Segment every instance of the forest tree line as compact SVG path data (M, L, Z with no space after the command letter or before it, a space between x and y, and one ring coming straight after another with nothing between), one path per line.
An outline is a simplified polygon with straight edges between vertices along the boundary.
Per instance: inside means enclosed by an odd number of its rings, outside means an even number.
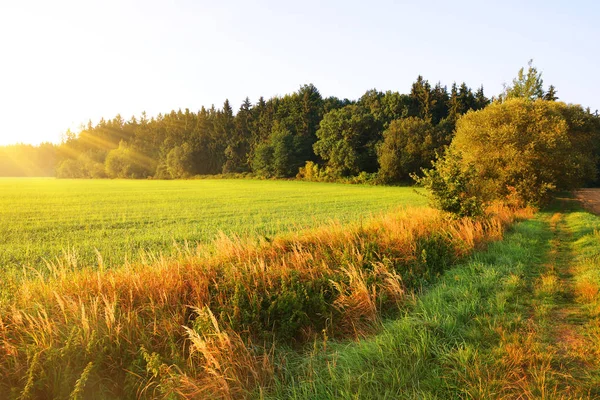
M310 180L376 179L386 182L408 181L410 174L430 165L436 153L450 143L457 118L468 111L484 108L490 101L485 95L482 87L474 91L464 83L452 85L450 89L440 84L432 85L419 75L408 94L370 90L357 100L340 99L336 97L323 98L314 84L304 85L294 93L266 100L262 97L254 104L247 98L235 113L228 99L221 108L203 108L196 113L186 109L150 117L145 114L125 120L120 115L108 120L103 119L95 125L90 122L77 134L67 131L61 144L15 145L0 148L0 176L56 176L62 178L150 178L165 179L186 178L198 175L237 174L251 174L262 177L288 178L298 176Z
M513 97L553 102L558 99L553 85L544 91L541 76L530 63L528 71L522 69L512 85L496 98L487 98L482 87L474 91L465 83L452 85L450 90L439 83L432 85L420 75L413 84L408 94L370 90L357 100L340 99L336 97L324 98L313 84L301 86L298 91L281 97L261 98L253 104L247 97L236 113L227 99L221 108L202 108L197 113L186 109L150 117L145 114L125 120L119 115L109 120L103 119L95 125L90 122L77 134L67 131L61 144L19 145L0 147L0 176L55 176L61 178L134 178L176 179L204 175L248 175L269 178L285 178L296 177L307 180L388 183L411 182L413 176L432 166L435 159L441 157L454 138L457 122L466 112L482 110L492 103L501 103ZM581 109L582 115L600 121L597 114ZM595 183L595 175L585 183Z

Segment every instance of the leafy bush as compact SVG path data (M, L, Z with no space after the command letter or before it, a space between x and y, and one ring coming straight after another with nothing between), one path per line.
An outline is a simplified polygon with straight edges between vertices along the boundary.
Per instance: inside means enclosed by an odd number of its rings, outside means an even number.
M168 152L166 159L166 170L171 178L186 178L194 174L194 161L193 163L194 154L192 148L188 143L184 143L183 145L175 147ZM163 171L156 171L159 172Z
M155 173L156 167L156 162L150 158L132 148L125 142L121 141L118 148L110 151L106 157L105 164L107 174L112 178L145 178Z
M57 178L64 178L68 179L73 178L82 178L86 175L82 164L80 161L73 159L65 159L59 164L57 168L56 173Z
M541 100L512 99L501 103L497 102L480 111L468 113L458 121L456 134L447 154L435 163L434 170L428 171L420 182L431 190L434 202L442 209L460 215L473 215L478 213L482 205L492 200L499 200L516 205L526 204L537 205L543 204L556 192L574 189L595 178L596 152L600 129L597 119L579 107L558 102Z
M106 178L105 168L103 163L94 159L94 158L84 152L75 159L68 158L59 163L56 172L56 178Z
M453 152L448 152L446 156L434 162L432 169L424 170L424 177L419 177L413 176L417 183L429 189L432 203L437 208L460 217L473 216L477 216L482 214L484 207L484 200L477 181L476 171L474 165L463 166L461 156Z

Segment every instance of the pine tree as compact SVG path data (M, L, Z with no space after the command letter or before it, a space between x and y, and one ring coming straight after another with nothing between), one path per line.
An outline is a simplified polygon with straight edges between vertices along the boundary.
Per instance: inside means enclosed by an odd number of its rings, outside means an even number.
M550 85L548 91L544 94L543 99L549 101L554 101L558 100L556 89L553 85Z
M475 97L471 89L467 86L464 81L460 86L458 92L459 112L461 115L472 109L475 109Z
M458 89L455 81L452 85L451 90L450 96L448 102L448 116L451 121L455 123L459 116L461 112L458 97Z
M411 99L411 107L409 112L410 116L415 116L424 119L431 119L432 115L432 105L431 87L428 81L424 80L420 74L412 86L410 95Z
M474 110L477 110L485 108L490 102L490 100L486 97L484 93L484 89L483 85L476 91L475 95L475 99Z
M235 128L227 139L227 146L225 150L225 155L227 160L223 168L223 173L232 172L243 172L248 171L248 154L251 140L252 108L250 100L246 97L234 119Z
M440 121L448 116L448 103L449 97L447 87L442 87L439 81L434 88L431 94L432 120L433 124L438 124Z

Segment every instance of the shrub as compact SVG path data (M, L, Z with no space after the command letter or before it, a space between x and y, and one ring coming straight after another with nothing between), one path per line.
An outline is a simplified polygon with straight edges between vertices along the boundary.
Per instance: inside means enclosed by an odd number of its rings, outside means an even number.
M273 148L268 142L264 142L257 145L251 165L253 172L260 176L265 177L270 177L274 175L273 164Z
M191 147L188 143L184 143L183 145L175 147L168 152L166 159L166 170L171 178L186 178L194 174L193 166L194 168L193 159L194 155ZM162 175L164 172L159 170L159 171Z
M474 216L481 215L484 207L485 199L477 180L476 171L474 165L464 166L460 155L453 152L448 152L446 156L434 162L433 168L425 171L423 177L414 177L417 183L429 189L432 205L437 208L450 213L459 217Z
M497 102L480 111L467 113L458 121L456 133L447 155L435 163L435 171L428 171L420 182L430 189L435 203L443 209L461 215L471 215L477 212L481 205L493 200L522 204L540 205L544 203L556 192L574 189L595 177L595 148L600 136L600 130L593 116L584 112L580 107L552 101L512 99L501 103Z
M65 159L59 164L57 168L56 173L57 178L67 178L65 179L74 178L82 178L86 175L82 164L80 161L72 159Z
M156 169L156 162L148 157L137 151L129 146L125 142L121 141L118 148L111 150L106 157L105 164L107 174L112 178L145 178L153 174Z

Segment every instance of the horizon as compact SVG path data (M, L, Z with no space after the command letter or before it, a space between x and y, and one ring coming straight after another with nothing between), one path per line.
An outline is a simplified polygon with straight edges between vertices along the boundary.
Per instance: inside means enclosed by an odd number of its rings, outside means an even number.
M84 4L69 0L51 4L36 0L25 3L0 5L0 32L5 39L2 45L6 59L14 61L0 66L0 108L4 122L0 135L0 145L23 143L59 142L68 129L76 133L90 120L95 124L102 118L113 119L118 113L126 120L145 111L149 117L179 109L196 111L213 104L219 109L228 98L235 113L246 96L254 105L261 95L266 99L294 92L303 84L313 83L324 97L357 99L369 89L407 93L419 74L433 84L440 82L444 86L464 82L474 90L483 84L487 97L497 96L530 59L542 74L545 89L552 84L557 88L559 100L595 110L600 108L600 83L592 78L600 66L600 55L587 49L588 38L599 36L600 30L595 23L600 5L583 1L570 5L537 1L525 5L512 1L499 5L483 5L466 0L455 6L436 1L423 5L382 1L367 6L358 2L333 2L325 5L312 1L299 6L262 1L257 4L236 3L227 6L181 0L164 7L160 2L92 2ZM534 29L536 20L551 29L545 30Z

